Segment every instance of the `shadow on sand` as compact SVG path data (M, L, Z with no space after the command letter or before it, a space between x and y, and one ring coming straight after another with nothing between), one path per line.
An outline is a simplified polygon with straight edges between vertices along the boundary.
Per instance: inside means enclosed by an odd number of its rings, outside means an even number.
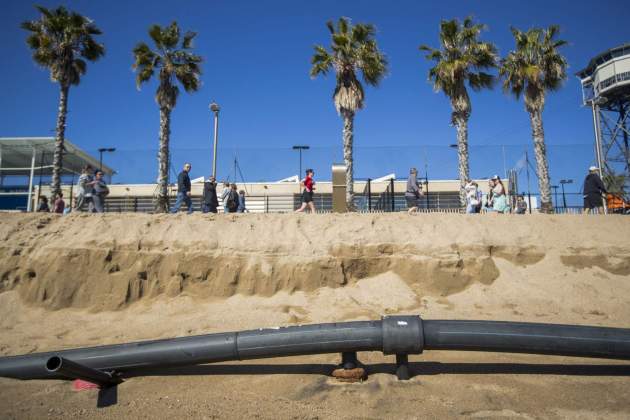
M630 365L569 364L487 363L452 363L430 362L410 362L409 369L411 376L423 376L451 374L503 374L536 375L585 376L630 376ZM277 374L324 375L328 376L338 366L331 364L223 364L219 365L204 365L168 368L135 370L124 374L125 379L140 376L184 376L207 375L273 375ZM395 364L380 363L376 364L363 365L369 374L385 373L395 375L396 368Z

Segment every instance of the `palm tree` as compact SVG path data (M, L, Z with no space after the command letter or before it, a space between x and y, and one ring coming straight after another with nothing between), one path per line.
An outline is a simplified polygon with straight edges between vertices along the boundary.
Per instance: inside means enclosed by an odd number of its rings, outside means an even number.
M360 72L365 83L376 87L387 72L387 62L384 55L380 52L374 39L375 27L370 24L357 24L353 26L348 18L343 17L338 20L337 29L331 20L326 24L331 34L332 41L330 53L325 47L318 45L314 46L315 52L311 60L312 67L309 74L313 79L320 74L326 75L332 68L336 74L336 85L333 97L334 104L344 123L343 132L344 161L346 166L346 202L349 210L354 210L353 169L353 126L355 113L364 106L364 89L356 74Z
M504 80L503 87L506 92L511 92L518 99L523 93L525 107L530 117L537 167L537 172L541 197L541 212L551 213L553 209L547 157L542 118L542 112L545 102L546 92L558 90L566 78L567 63L564 57L559 53L558 48L566 44L566 41L556 39L560 29L557 25L553 25L546 29L536 28L523 32L511 27L516 43L516 49L508 54L501 64L500 73Z
M55 195L61 192L60 183L66 124L67 107L69 90L71 85L79 85L82 76L86 74L87 66L86 60L94 62L104 55L104 46L96 41L93 37L102 33L90 19L75 12L67 10L62 5L54 10L39 6L35 6L41 14L41 19L23 22L20 27L30 32L26 40L27 45L33 50L33 59L39 66L49 69L52 82L59 83L60 93L53 160L53 169L51 185L51 193Z
M133 51L135 59L133 68L136 72L136 83L139 90L142 83L148 82L157 70L159 83L156 93L155 98L160 110L159 151L158 157L159 163L159 173L158 180L159 190L156 206L156 210L160 212L168 212L169 142L170 136L170 114L176 104L179 92L177 81L189 93L197 91L200 86L200 81L202 57L191 53L193 39L197 34L193 32L186 32L181 38L178 23L174 22L164 28L153 24L148 32L155 45L155 52L144 42L137 44Z
M449 20L443 20L440 24L440 49L435 49L425 45L419 46L420 50L427 52L426 58L435 62L435 66L429 70L429 80L433 85L435 92L442 91L450 99L452 111L451 118L451 124L455 126L457 131L458 165L460 184L460 203L461 207L466 207L466 196L464 187L469 177L468 123L472 110L470 99L467 89L466 84L475 91L493 87L495 80L494 76L481 70L496 68L498 59L496 47L492 43L479 41L479 35L486 25L474 24L471 17L467 17L460 23L457 19Z

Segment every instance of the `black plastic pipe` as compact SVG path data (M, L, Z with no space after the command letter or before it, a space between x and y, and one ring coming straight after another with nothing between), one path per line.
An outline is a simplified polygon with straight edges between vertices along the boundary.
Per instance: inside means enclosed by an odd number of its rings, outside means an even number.
M122 381L110 373L85 366L59 356L51 356L46 363L46 370L53 374L58 374L69 379L79 379L100 385L101 387L105 387L118 384Z
M212 334L171 339L148 341L0 358L0 376L22 379L61 378L65 376L46 370L46 363L52 356L59 356L92 369L110 372L123 372L145 368L158 368L228 361L300 355L365 351L381 351L385 354L403 355L420 353L424 350L458 350L527 353L622 359L630 359L630 329L508 322L424 320L417 316L390 316L378 321L364 321L324 324Z
M568 325L487 321L470 321L424 320L423 325L425 340L424 350L451 350L526 353L616 359L630 359L630 329Z

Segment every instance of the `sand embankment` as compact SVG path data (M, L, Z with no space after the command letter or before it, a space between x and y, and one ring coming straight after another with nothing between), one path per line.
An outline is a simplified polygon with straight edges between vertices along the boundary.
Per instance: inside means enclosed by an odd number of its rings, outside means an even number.
M426 215L410 217L406 215L275 215L207 216L122 214L57 216L3 214L0 219L0 291L17 290L26 303L51 309L70 307L103 310L121 309L138 300L180 294L202 298L232 296L236 294L270 296L278 292L311 292L324 287L340 287L386 272L396 273L420 296L447 296L461 291L476 283L491 285L499 276L498 259L522 267L535 266L546 258L556 260L560 271L571 272L587 267L598 267L607 274L630 276L630 221L622 217L537 216L517 217L462 217L458 215Z
M382 215L152 215L134 214L78 215L0 214L0 351L1 355L269 326L377 318L384 313L419 313L428 319L443 318L509 320L630 327L630 217L541 216ZM64 382L0 380L0 411L14 418L66 417L70 416L171 418L184 417L350 418L477 417L627 417L630 413L630 369L616 362L541 356L432 352L414 357L416 378L404 385L391 377L390 360L377 353L362 353L361 359L372 366L367 383L341 386L324 376L338 358L335 354L184 370L166 378L133 378L123 385L118 406L95 411L93 394L73 393Z

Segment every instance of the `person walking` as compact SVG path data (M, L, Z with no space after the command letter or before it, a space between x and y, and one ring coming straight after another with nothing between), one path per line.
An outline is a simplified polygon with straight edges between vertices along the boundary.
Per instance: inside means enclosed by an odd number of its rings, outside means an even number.
M313 199L314 193L314 187L315 183L313 179L314 175L313 169L307 169L305 173L305 178L301 182L303 189L301 199L301 206L294 212L303 212L308 207L314 214L316 210Z
M83 167L82 172L79 178L78 183L77 193L74 207L78 211L83 211L83 208L86 204L90 213L93 209L92 202L93 184L92 168L89 164Z
M599 168L595 166L591 166L584 182L583 192L584 204L584 213L594 212L595 208L598 214L604 214L602 195L608 193L598 173Z
M408 214L410 214L418 211L419 205L419 199L423 194L422 189L420 185L417 180L417 168L410 168L410 173L408 178L407 183L405 194L405 199L407 204L408 210Z
M467 205L466 208L466 214L472 214L477 213L477 209L479 204L478 197L478 187L477 183L473 182L472 180L468 180L464 188L465 189Z
M492 209L494 212L503 213L509 211L509 207L507 203L507 200L505 188L500 178L496 174L492 179L493 183L492 194Z
M99 213L104 213L104 208L105 198L109 193L109 189L103 177L104 173L100 170L96 170L95 174L94 187L93 196L92 196L94 212Z
M239 191L239 196L237 212L242 213L247 212L245 197L245 193L244 189Z
M189 173L191 169L191 163L186 163L181 171L178 176L178 190L175 204L172 210L172 213L177 213L184 202L188 208L188 214L193 213L193 207L191 197L191 183Z
M213 213L217 213L218 202L216 190L216 181L214 177L210 176L208 180L204 184L203 194L202 201L202 212L205 213L209 212Z
M227 205L227 198L231 190L229 182L225 181L224 181L223 185L224 187L222 191L221 198L220 196L223 205L224 213L228 213L229 211Z
M37 212L50 212L50 210L47 197L42 195L42 196L39 197L39 206L38 204Z
M63 195L60 191L55 197L55 199L53 205L53 212L59 214L63 214L65 209L65 202L63 199Z
M236 184L231 184L230 189L226 198L226 204L228 212L229 213L233 213L237 212L239 203L239 195L238 193Z
M485 208L486 212L492 211L493 203L493 189L495 185L493 179L489 179L488 182L488 192L486 195L485 204Z
M481 189L477 183L473 182L477 190L477 204L474 210L475 213L481 213L482 206L483 200L483 193Z

